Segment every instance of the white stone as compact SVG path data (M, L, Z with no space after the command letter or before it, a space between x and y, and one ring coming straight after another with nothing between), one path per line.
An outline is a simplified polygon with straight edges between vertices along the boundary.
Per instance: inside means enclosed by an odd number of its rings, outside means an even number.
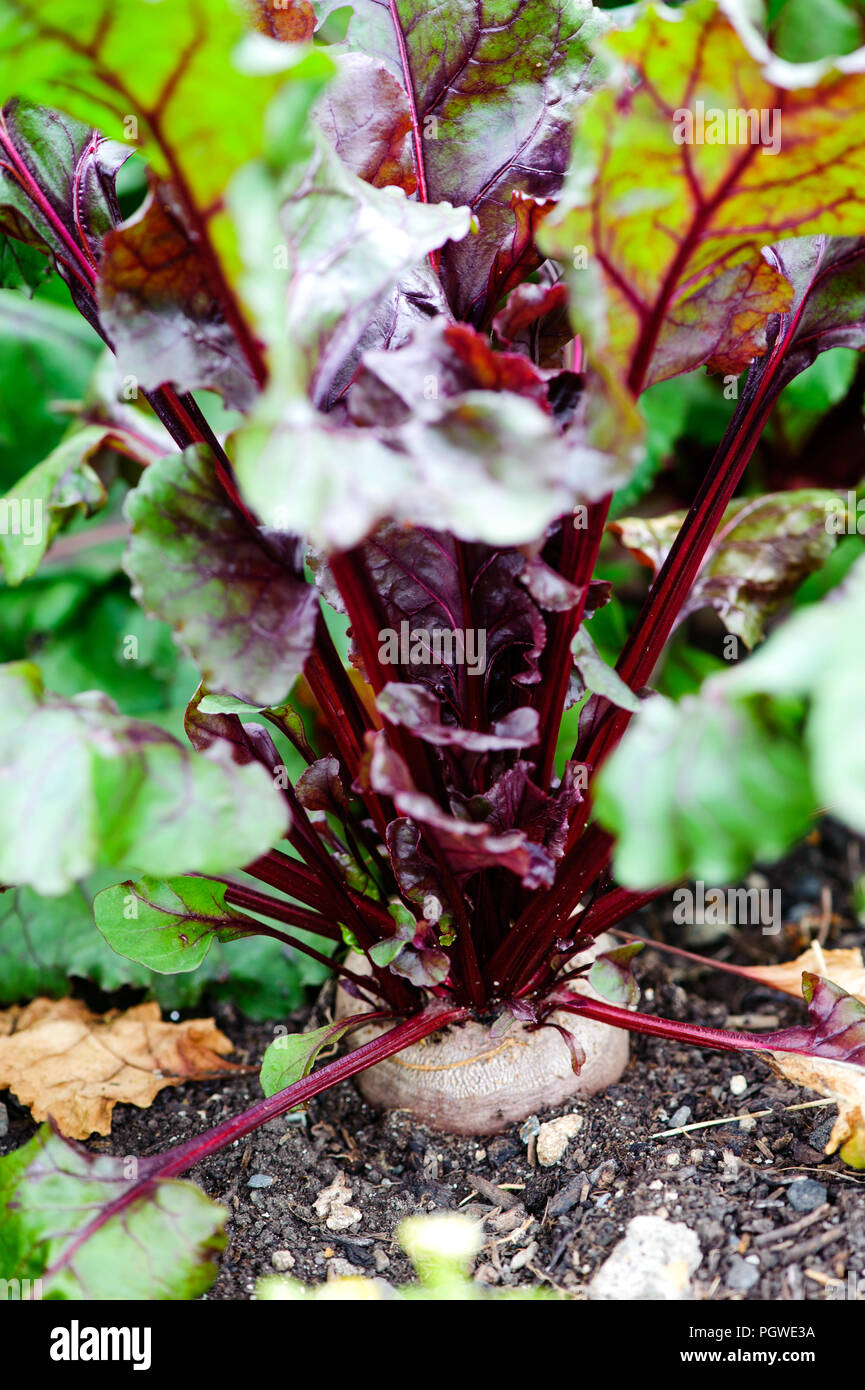
M701 1248L696 1235L686 1224L671 1222L658 1216L644 1215L633 1218L628 1224L624 1238L616 1247L595 1275L589 1287L589 1297L594 1300L638 1300L681 1301L693 1298L691 1279L701 1260Z
M285 1272L294 1268L296 1264L296 1260L291 1251L282 1249L272 1252L270 1259L273 1267L280 1272Z
M747 1079L741 1074L734 1074L729 1081L729 1089L734 1096L740 1096L747 1090L748 1084Z
M536 1140L536 1155L538 1163L544 1167L553 1166L561 1160L569 1142L579 1131L583 1123L582 1116L572 1113L542 1124L539 1129Z

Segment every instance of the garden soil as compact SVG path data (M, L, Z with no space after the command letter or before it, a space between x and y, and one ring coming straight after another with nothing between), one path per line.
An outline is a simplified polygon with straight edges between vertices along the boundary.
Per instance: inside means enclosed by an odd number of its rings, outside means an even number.
M865 1177L823 1153L836 1110L777 1078L758 1057L696 1050L666 1041L635 1037L628 1071L607 1093L540 1115L540 1122L575 1111L583 1122L558 1163L544 1168L518 1125L494 1138L455 1138L428 1130L404 1114L373 1112L350 1082L312 1102L306 1115L281 1118L198 1166L191 1177L228 1209L228 1243L209 1300L249 1300L259 1277L281 1270L310 1283L358 1272L398 1285L412 1276L394 1233L403 1217L421 1212L463 1211L483 1222L484 1242L473 1276L489 1288L540 1285L581 1297L635 1215L654 1214L685 1223L698 1237L703 1257L694 1279L695 1298L796 1301L865 1296ZM751 883L782 890L783 930L767 936L757 927L708 931L674 925L672 900L661 898L627 927L724 959L762 963L792 958L816 935L829 947L865 945L865 934L852 909L852 883L865 867L862 844L828 822L788 858ZM773 1028L802 1021L802 1007L779 993L646 949L637 964L645 1009L710 1025ZM148 1156L242 1110L261 1096L254 1074L163 1092L148 1111L118 1105L111 1139L91 1141L94 1150ZM274 1027L244 1021L231 1007L218 1006L215 1017L237 1047L234 1060L256 1063L274 1036ZM342 1174L357 1220L336 1232L315 1211L316 1197ZM0 1138L3 1153L25 1141L34 1130L29 1115L6 1093L7 1132ZM674 1121L677 1125L713 1124L662 1138ZM309 1025L310 1014L278 1021L292 1029ZM319 1022L328 1003L327 990L312 1012Z

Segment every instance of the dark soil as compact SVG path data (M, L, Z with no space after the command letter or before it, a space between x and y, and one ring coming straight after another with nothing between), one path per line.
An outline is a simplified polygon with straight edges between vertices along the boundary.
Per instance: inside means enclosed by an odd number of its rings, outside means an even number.
M210 1300L248 1300L258 1277L281 1267L311 1283L354 1270L400 1283L412 1272L393 1237L396 1226L409 1213L459 1209L484 1220L485 1242L474 1277L491 1285L546 1284L579 1296L635 1214L653 1213L686 1223L698 1235L704 1256L694 1284L699 1299L815 1300L865 1294L865 1177L822 1153L836 1112L831 1104L792 1109L816 1098L778 1079L756 1057L683 1048L677 1044L639 1038L623 1081L603 1094L539 1117L578 1111L584 1124L556 1166L541 1168L515 1128L493 1139L455 1138L427 1130L404 1115L373 1113L350 1083L313 1101L306 1118L282 1118L195 1169L194 1180L229 1208L229 1241ZM735 961L790 959L818 935L829 947L863 945L865 936L851 909L850 888L860 869L860 844L828 822L785 861L763 872L771 887L781 887L785 928L778 936L762 936L759 926L734 930L707 946L672 924L671 902L661 899L627 927ZM648 949L640 960L644 1008L717 1026L776 1027L802 1020L802 1007L780 994ZM162 1093L149 1112L118 1106L112 1137L91 1147L123 1154L149 1155L243 1109L261 1095L254 1075ZM342 1172L363 1219L345 1232L331 1233L313 1210L314 1198ZM256 1062L273 1036L273 1028L248 1023L223 1006L217 1019L238 1047L237 1059ZM6 1095L9 1123L0 1151L15 1147L33 1132L29 1116ZM653 1138L686 1106L688 1123L725 1121L673 1137ZM819 1187L790 1189L801 1178ZM737 1116L771 1112L742 1122Z

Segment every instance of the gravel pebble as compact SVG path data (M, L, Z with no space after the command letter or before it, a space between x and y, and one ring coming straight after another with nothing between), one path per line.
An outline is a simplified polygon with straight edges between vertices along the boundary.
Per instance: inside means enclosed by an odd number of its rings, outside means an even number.
M748 1082L744 1075L740 1074L734 1074L729 1081L729 1089L734 1096L741 1096L748 1089Z
M724 1281L728 1288L736 1292L747 1292L760 1280L760 1271L759 1266L749 1262L739 1255L735 1255L730 1262Z
M827 1189L820 1183L810 1178L800 1178L791 1183L786 1194L789 1203L797 1212L808 1213L820 1206L826 1201Z
M270 1186L274 1183L274 1178L265 1174L258 1173L250 1176L247 1182L247 1186L252 1189L262 1189Z

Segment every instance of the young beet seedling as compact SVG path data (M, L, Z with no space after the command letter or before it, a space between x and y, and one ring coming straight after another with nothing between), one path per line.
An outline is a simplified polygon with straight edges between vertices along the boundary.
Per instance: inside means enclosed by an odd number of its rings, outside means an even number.
M785 1072L840 1099L833 1147L865 1166L865 1007L817 973L804 976L809 1022L768 1036L709 1029L638 1012L628 945L590 959L600 937L669 885L688 877L734 881L754 859L778 857L826 803L865 831L861 793L822 747L852 690L843 635L863 620L865 577L857 570L840 599L792 618L751 658L676 706L646 689L677 622L707 604L750 646L767 618L832 549L831 494L818 490L733 500L779 392L826 348L865 344L865 151L848 133L865 100L865 52L800 70L775 58L731 2L604 14L574 0L515 0L509 19L462 0L419 11L406 0L355 0L347 30L333 5L303 2L106 4L98 16L76 0L0 0L0 51L16 87L0 118L0 224L6 281L28 284L51 262L163 428L149 427L142 410L101 397L7 500L39 505L43 534L1 538L7 582L26 579L63 525L104 502L101 470L120 454L139 476L127 500L127 570L144 611L167 622L203 677L186 713L189 748L90 693L69 699L47 693L28 662L0 669L0 880L57 895L96 867L133 864L139 875L96 899L97 926L115 949L161 972L194 970L212 944L264 934L335 969L340 993L333 1023L273 1043L261 1069L265 1100L190 1142L140 1162L135 1176L45 1130L0 1169L11 1277L24 1271L57 1297L191 1297L208 1285L224 1213L177 1176L214 1151L353 1075L377 1098L453 1127L489 1130L618 1074L627 1057L624 1028L703 1046L770 1053ZM611 594L596 572L612 499L641 464L639 395L654 384L705 367L745 389L687 515L655 526L619 517L614 532L657 570L614 671L598 655L585 625ZM436 1037L442 1076L474 1056L468 1119L451 1086L412 1089L383 1063ZM150 168L146 203L123 222L114 188L131 140ZM226 437L214 431L193 392L216 390L239 421ZM710 141L704 107L726 90L733 118ZM348 616L351 667L338 654L329 608ZM361 1045L311 1071L322 1050L344 1037ZM143 1239L159 1257L146 1265L124 1251ZM557 752L575 707L580 721L564 759ZM703 144L681 115L701 103Z

